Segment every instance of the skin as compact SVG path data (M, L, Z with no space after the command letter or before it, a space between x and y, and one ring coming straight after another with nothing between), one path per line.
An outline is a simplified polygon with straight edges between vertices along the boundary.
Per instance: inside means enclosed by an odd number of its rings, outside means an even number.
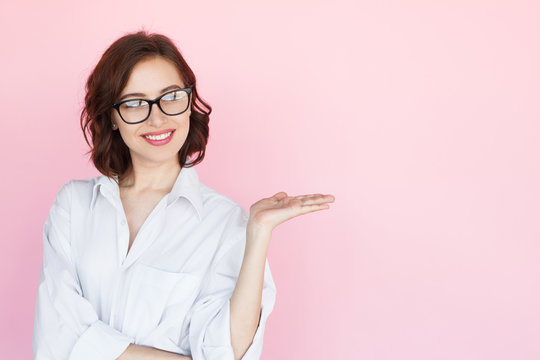
M162 113L157 107L153 105L150 117L140 124L126 124L114 110L112 120L130 151L134 170L120 185L120 194L130 229L130 237L129 250L140 227L155 206L163 196L170 192L181 169L176 155L186 140L189 129L189 110L179 115L169 116ZM289 196L284 192L279 192L268 198L264 198L251 205L249 219L246 231L246 247L238 280L231 299L230 312L231 343L236 359L241 359L249 347L257 328L260 314L265 263L272 231L276 226L294 217L329 208L329 203L335 200L334 195L312 194ZM154 57L139 62L133 69L129 79L121 95L132 93L144 93L139 98L154 99L163 93L161 90L171 85L177 85L183 89L184 84L174 65L164 58ZM192 358L150 347L130 344L118 360L166 359L192 359ZM148 143L141 134L170 128L175 129L172 140L167 145L155 146Z

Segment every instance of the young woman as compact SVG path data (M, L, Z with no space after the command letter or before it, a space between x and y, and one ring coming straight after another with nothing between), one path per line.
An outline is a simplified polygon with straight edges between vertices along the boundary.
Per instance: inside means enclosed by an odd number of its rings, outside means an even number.
M240 205L201 182L193 166L203 160L209 132L208 126L211 109L198 95L195 76L171 40L163 35L138 32L121 37L107 49L87 81L85 103L81 116L81 126L95 165L102 175L88 179L69 180L59 190L43 228L44 255L37 296L33 338L34 359L108 359L260 359L265 323L274 306L276 290L266 257L272 230L279 224L296 216L328 208L335 198L331 195L314 194L291 197L282 191L254 203L247 213Z

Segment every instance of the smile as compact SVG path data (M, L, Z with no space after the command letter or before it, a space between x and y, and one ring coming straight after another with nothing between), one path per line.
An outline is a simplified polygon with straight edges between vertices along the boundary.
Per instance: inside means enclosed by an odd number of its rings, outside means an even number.
M148 143L155 146L159 146L164 145L170 142L172 138L175 131L176 130L172 130L158 135L141 135Z
M168 137L172 134L172 131L159 135L155 136L151 135L144 135L145 138L153 140L160 140L164 139Z

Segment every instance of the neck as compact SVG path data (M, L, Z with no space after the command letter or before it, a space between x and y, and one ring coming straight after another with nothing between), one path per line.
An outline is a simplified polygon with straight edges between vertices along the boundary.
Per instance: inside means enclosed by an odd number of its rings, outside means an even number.
M172 188L181 170L181 167L176 158L174 162L170 162L149 164L138 164L133 161L131 171L124 178L120 180L119 187L123 190L128 190L137 193L148 191L169 192Z

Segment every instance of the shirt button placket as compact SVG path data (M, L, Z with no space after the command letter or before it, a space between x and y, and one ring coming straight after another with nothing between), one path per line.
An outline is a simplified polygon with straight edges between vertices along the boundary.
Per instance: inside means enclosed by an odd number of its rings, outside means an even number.
M119 265L122 271L123 269L123 264L125 260L128 246L129 242L129 230L127 226L127 222L124 216L120 214L119 217L120 218L119 225L117 230L118 234L118 241L117 245L119 253Z
M122 288L124 281L125 273L121 268L116 275L116 284L114 290L113 299L111 309L111 313L110 324L117 329L121 329L122 324L123 320L122 316L117 309L121 306L121 302L123 298L123 288Z
M111 323L115 328L120 329L123 322L122 316L118 314L118 309L122 308L123 296L123 287L125 280L126 273L123 264L125 260L125 256L127 249L127 245L129 241L129 232L127 228L127 222L125 218L122 218L124 214L119 214L120 219L118 229L118 241L117 245L120 253L120 259L119 270L116 279L116 284L113 297Z

